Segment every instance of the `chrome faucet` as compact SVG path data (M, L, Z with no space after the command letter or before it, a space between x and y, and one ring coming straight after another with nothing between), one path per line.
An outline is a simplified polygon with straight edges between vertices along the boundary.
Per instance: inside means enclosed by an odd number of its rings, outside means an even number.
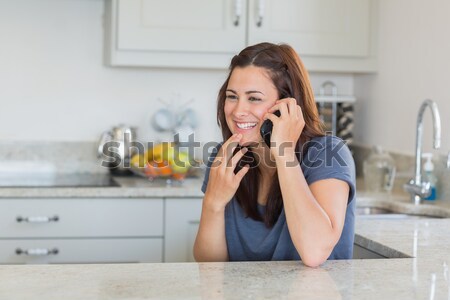
M447 169L450 169L450 150L447 157Z
M422 144L423 128L423 115L425 110L427 106L430 107L432 115L433 123L433 145L435 149L440 148L441 138L441 123L440 116L437 104L433 100L426 99L421 105L418 113L416 131L416 143L415 166L415 177L408 182L404 186L405 191L411 194L411 198L415 205L420 204L420 200L428 196L431 191L430 182L422 182L421 169Z

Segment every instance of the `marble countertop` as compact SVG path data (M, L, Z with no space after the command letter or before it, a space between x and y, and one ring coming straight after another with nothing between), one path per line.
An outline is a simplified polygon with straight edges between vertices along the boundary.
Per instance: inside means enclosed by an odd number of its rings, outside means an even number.
M152 182L145 178L134 176L129 177L114 177L114 179L119 185L119 187L12 187L4 187L0 188L0 198L88 198L92 197L97 198L143 198L178 197L204 197L200 189L204 178L186 178L183 183L173 182L168 185L166 180L158 179Z
M241 299L381 299L450 299L450 201L425 202L419 206L413 205L405 195L373 195L357 191L357 206L382 208L399 213L427 216L423 218L388 218L384 219L357 217L355 243L389 258L385 259L359 259L340 261L328 261L318 268L307 268L300 262L260 262L190 263L55 265L4 265L0 267L0 298L9 299ZM188 179L182 187L150 186L148 182L124 178L120 188L101 188L100 196L117 197L127 197L167 195L201 196L200 179ZM53 189L53 195L65 196L62 189ZM29 191L29 196L44 189ZM94 191L89 191L89 195L95 195Z
M94 265L8 265L0 267L0 296L5 299L167 299L381 299L450 299L450 219L425 219L391 220L357 219L357 234L378 247L384 247L397 250L411 257L401 258L328 261L318 268L305 267L301 262L248 262L202 263L114 264Z

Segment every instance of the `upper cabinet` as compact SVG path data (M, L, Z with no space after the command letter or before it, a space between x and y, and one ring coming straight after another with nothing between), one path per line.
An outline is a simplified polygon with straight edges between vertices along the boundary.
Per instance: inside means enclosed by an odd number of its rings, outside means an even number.
M227 68L231 58L246 46L261 42L288 43L295 48L310 71L365 72L374 72L376 67L375 46L376 10L374 0L188 0L109 0L107 4L108 37L107 42L107 62L113 66L139 66L205 68Z

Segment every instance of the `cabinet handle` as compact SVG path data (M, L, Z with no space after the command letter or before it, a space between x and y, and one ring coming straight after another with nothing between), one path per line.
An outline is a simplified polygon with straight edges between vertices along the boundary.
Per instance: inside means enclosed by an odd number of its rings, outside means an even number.
M59 220L59 216L56 215L51 217L43 216L34 216L26 217L18 216L16 219L17 222L22 223L20 222L35 223L43 223L58 222Z
M235 0L234 5L235 17L234 26L239 26L240 16L241 18L242 12L242 0Z
M57 248L49 249L41 248L37 248L25 249L17 248L15 252L17 256L18 255L37 256L44 256L55 255L59 253L59 251Z
M258 13L256 25L258 26L256 27L261 27L262 25L264 15L265 7L265 0L259 0L258 2L257 13Z

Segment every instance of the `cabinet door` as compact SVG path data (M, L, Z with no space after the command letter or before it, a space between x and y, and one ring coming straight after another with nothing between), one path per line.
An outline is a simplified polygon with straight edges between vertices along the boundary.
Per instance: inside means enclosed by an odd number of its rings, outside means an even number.
M249 45L265 41L270 41L276 43L287 43L293 46L300 55L311 56L365 57L369 55L370 38L370 0L249 0Z
M106 238L102 239L10 239L0 240L0 264L33 264L56 263L60 264L64 263L135 263L140 262L144 263L157 262L162 262L162 238Z
M114 0L111 7L109 7L112 30L112 47L114 47L111 59L112 65L128 65L179 66L217 66L223 68L227 67L231 55L244 48L246 35L246 0L189 0ZM241 15L237 23L237 15Z
M164 258L164 262L193 262L193 248L199 224L201 213L202 203L202 199L198 198L190 199L174 199L166 199L165 206L165 235Z
M163 237L163 198L147 199L141 199L137 198L125 199L82 198L78 199L62 198L52 199L0 199L0 238L44 238L113 237Z

